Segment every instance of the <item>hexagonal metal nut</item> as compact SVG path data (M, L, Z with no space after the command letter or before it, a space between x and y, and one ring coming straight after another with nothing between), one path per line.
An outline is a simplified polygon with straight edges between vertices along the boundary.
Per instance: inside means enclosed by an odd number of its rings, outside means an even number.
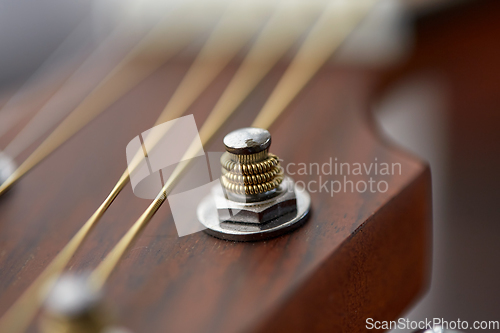
M220 189L213 192L213 195L220 222L229 223L239 223L264 224L274 220L284 215L296 213L297 209L297 205L293 182L290 177L285 177L283 183L276 189L277 193L275 196L265 200L256 202L239 202L228 199Z

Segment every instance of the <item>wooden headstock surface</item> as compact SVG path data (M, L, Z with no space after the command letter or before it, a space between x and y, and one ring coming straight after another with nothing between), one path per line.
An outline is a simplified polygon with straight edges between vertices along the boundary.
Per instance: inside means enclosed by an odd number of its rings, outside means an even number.
M401 175L378 176L390 185L385 193L356 192L338 193L312 193L313 215L304 226L291 234L264 242L238 243L215 239L202 232L179 238L168 206L162 208L112 276L106 291L106 299L116 310L121 324L138 332L200 332L340 330L354 332L364 328L366 318L394 318L420 294L427 284L430 253L430 173L426 164L382 140L371 122L368 106L375 82L376 74L354 69L326 67L319 73L271 130L273 137L272 149L287 163L328 163L331 159L346 163L401 163ZM5 311L64 245L99 204L126 164L123 149L132 137L149 128L190 63L176 58L136 88L83 130L21 181L0 202L2 256L1 287L2 291L1 312ZM96 266L146 206L148 202L133 195L128 186L110 209L70 265L71 271L89 270ZM224 132L247 125L263 103L285 67L279 64L242 106ZM211 105L215 102L237 65L232 63L190 109L199 125L203 122ZM222 151L222 135L205 151ZM319 175L294 175L295 180L319 181ZM342 176L322 176L322 181L337 179L342 180ZM366 176L351 176L347 180L360 181Z
M335 193L319 191L320 181L345 180L341 175L295 174L294 179L311 185L312 215L304 226L292 233L264 242L242 243L219 240L202 232L179 238L168 205L163 206L112 275L106 289L105 300L115 312L119 323L135 332L306 332L364 332L366 318L389 320L397 318L427 288L430 271L431 229L431 176L427 164L383 139L372 120L370 109L381 73L350 67L325 66L272 127L273 143L271 149L287 163L357 163L400 164L395 175L375 175L374 179L387 181L387 191L350 191ZM126 166L125 146L136 135L150 128L189 66L191 61L176 57L127 94L32 171L0 200L0 315L7 310L101 203ZM93 270L146 207L150 201L136 198L128 185L106 214L69 265L70 272ZM222 138L225 133L250 124L287 67L279 63L242 105L224 130L205 151L223 151ZM238 66L237 61L232 62L190 109L200 127ZM369 176L350 174L348 181L368 181ZM29 331L37 331L34 324Z

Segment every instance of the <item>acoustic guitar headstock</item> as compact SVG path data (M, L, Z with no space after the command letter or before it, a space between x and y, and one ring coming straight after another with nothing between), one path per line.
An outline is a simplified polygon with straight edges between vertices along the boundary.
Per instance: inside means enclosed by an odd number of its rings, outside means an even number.
M431 215L430 170L426 163L388 142L377 130L371 111L383 70L374 70L365 66L343 65L330 61L331 53L325 53L325 61L310 59L302 64L316 64L317 70L299 66L290 74L296 55L283 52L241 100L233 116L210 127L205 126L244 63L245 57L216 57L204 71L195 72L197 61L188 53L170 55L169 48L134 56L132 70L100 83L98 91L90 94L116 97L99 116L68 137L62 144L34 164L0 199L0 314L11 315L8 310L62 251L89 218L97 220L65 267L66 272L84 275L93 271L105 306L111 313L114 322L135 332L364 332L366 318L395 319L427 288L429 276ZM209 230L179 236L172 205L161 194L169 194L168 180L164 178L156 207L151 208L151 200L139 198L125 180L102 214L94 215L127 167L125 148L138 135L167 120L159 121L158 114L173 100L178 102L171 109L179 108L186 99L176 93L182 86L193 95L193 102L186 106L186 113L193 114L203 146L205 165L213 169L209 159L210 153L227 151L236 156L240 153L238 144L224 139L228 133L259 122L272 136L272 146L254 136L261 150L249 152L256 155L266 153L260 162L279 157L280 169L268 181L275 181L278 174L293 179L295 188L311 199L305 215L295 227L270 237L239 239ZM143 214L147 215L121 252L115 246ZM14 129L0 139L5 147L18 133ZM207 87L185 84L190 75L202 82L207 81ZM350 31L359 24L359 19L344 15L358 23L337 23ZM287 94L300 79L288 81L282 78L305 78L295 93ZM19 155L18 162L33 155L31 149ZM254 33L237 52L246 45L252 52ZM28 325L28 331L37 331L39 319ZM298 37L293 43L300 54L301 44ZM338 37L338 46L347 37L346 33ZM272 116L281 104L284 113ZM100 105L97 97L93 102L94 111ZM236 193L232 197L261 193ZM261 192L275 191L280 184ZM252 68L268 66L264 61ZM272 218L257 223L274 223ZM283 215L300 212L298 208ZM165 54L172 58L164 63ZM189 202L193 208L200 203ZM303 33L314 31L314 26Z

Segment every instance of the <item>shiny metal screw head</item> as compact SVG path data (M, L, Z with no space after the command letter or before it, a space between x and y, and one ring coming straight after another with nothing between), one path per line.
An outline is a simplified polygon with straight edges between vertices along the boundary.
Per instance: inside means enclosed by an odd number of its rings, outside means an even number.
M243 128L230 133L223 139L227 152L222 155L221 160L222 173L221 182L228 195L244 196L246 200L259 201L266 197L280 185L284 179L278 157L268 153L271 142L271 134L266 130L258 128Z
M102 304L102 297L101 293L92 288L86 275L63 274L51 287L44 304L44 311L40 321L40 331L44 333L64 333L68 332L89 333L101 333L105 330L109 318Z
M228 240L249 241L261 240L277 236L295 229L301 225L307 220L310 209L310 196L304 189L299 190L291 178L284 175L278 157L268 152L271 142L271 135L267 130L256 128L243 128L227 134L224 140L227 152L222 155L221 160L222 173L221 178L221 185L216 186L212 189L212 193L199 204L197 213L199 221L206 227L206 232L216 237Z
M271 136L268 130L257 128L248 127L236 130L227 134L223 140L226 150L230 153L238 155L245 155L258 153L262 151L266 150L270 147L271 143Z
M103 306L102 293L91 285L87 274L64 274L52 285L48 286L50 290L44 303L44 310L40 320L40 332L46 333L132 333L124 328L111 325L112 319L107 307Z
M67 274L61 276L51 289L45 302L44 306L46 311L67 317L76 317L86 313L96 307L101 302L101 294L95 291L89 284L86 276Z

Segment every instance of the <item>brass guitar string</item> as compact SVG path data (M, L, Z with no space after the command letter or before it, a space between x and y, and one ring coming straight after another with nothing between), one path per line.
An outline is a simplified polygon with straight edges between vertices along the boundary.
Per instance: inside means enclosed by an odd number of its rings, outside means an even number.
M74 85L88 75L88 69L103 57L108 57L113 47L116 46L117 42L126 38L126 24L122 24L117 27L78 65L74 68L72 73L60 84L50 98L46 100L44 104L38 108L36 112L26 125L12 138L3 151L10 158L14 159L32 144L41 137L52 127L71 111L71 108L61 107L61 100L64 100L68 94L74 89ZM98 77L97 81L105 81L105 76L100 79Z
M349 34L365 16L376 0L357 1L348 11L339 10L339 2L330 4L313 27L283 76L253 123L253 127L269 128L289 104L320 68L328 60ZM187 170L194 156L198 155L199 149L197 142L193 142L184 155L180 164L176 167L155 199L145 211L91 274L90 283L95 289L101 289L129 247L137 238L164 202L181 177ZM204 124L199 132L202 146L206 146L227 120L229 115L221 113L211 113L210 118ZM340 2L343 6L347 6L347 2Z
M15 126L28 115L32 112L38 111L28 107L22 107L25 100L29 101L38 98L42 95L49 99L53 92L44 91L44 94L40 94L40 90L47 90L42 88L46 83L47 79L52 80L54 85L58 89L77 71L80 66L78 64L83 62L90 57L89 52L83 52L83 57L74 57L77 59L67 61L62 65L59 63L61 56L68 53L68 49L71 49L71 45L81 40L80 36L89 18L80 23L59 45L34 72L6 101L0 108L0 138ZM89 47L91 43L83 43L84 47ZM8 155L13 158L12 154Z
M56 257L52 261L9 310L0 321L0 332L22 332L26 327L38 309L43 296L37 297L43 287L47 289L47 283L54 280L63 269L86 237L118 195L129 180L129 171L133 171L138 165L138 154L127 170L123 174L108 196L98 209ZM278 12L269 22L260 35L233 79L214 108L222 112L230 112L236 108L292 44L304 29L289 29L295 33L290 33L278 43L275 42L276 37L281 35L281 31L275 28L283 25L285 17ZM227 48L224 57L217 55L217 67L213 61L208 61L223 41L228 42L226 34L222 35L219 31L225 31L235 23L229 19L220 23L204 47L155 124L159 124L173 118L179 117L198 96L188 91L196 79L199 93L208 85L245 43L242 34L233 35L240 42L234 43L231 52ZM148 146L154 146L161 138L148 136ZM251 38L252 32L246 33L246 38ZM208 72L206 66L211 66ZM20 323L23 319L25 323Z
M171 29L164 30L165 22L161 22L149 33L121 60L78 105L26 159L3 184L0 184L0 196L6 192L10 187L48 156L126 93L158 68L179 51L189 44L196 31L187 31L184 36ZM163 33L163 39L169 41L169 47L161 57L153 57L146 62L141 62L139 66L134 66L145 50L149 48L153 41L158 40L158 33Z
M253 127L268 128L273 124L294 98L340 46L343 42L376 3L379 0L360 0L356 1L346 1L333 2L329 11L323 15L311 31L309 36L304 42L302 46L292 61L289 67L275 88L260 112L252 124ZM336 10L338 6L347 6L352 6L351 11Z
M180 169L179 171L175 172L174 173L173 177L171 177L163 189L162 193L160 193L159 198L156 199L150 207L141 217L142 220L146 220L151 218L154 214L154 213L159 207L166 197L166 193L170 191L173 186L172 187L173 183L171 180L175 180L176 177L177 179L180 172L178 172L186 167L182 165L179 165ZM94 275L98 277L101 276L102 283L104 283L105 279L106 279L107 275L105 276L101 274L98 273L103 270L102 268L104 263L110 261L108 257L111 257L109 256L108 255L107 260L100 265L101 269L94 272ZM202 138L206 138L207 137L203 134L205 133L209 133L210 132L208 129L207 131L203 131L199 133ZM86 233L85 228L82 228L79 233ZM134 233L138 233L139 231L140 230L134 231L133 229L129 230ZM138 224L137 221L134 226L142 224L142 223ZM127 246L123 249L123 253L126 250ZM99 280L99 278L94 278L94 280ZM119 258L116 260L116 264L118 262ZM111 272L112 268L109 270L109 274ZM67 247L71 247L69 243ZM203 141L208 142L206 141L209 141L204 139ZM187 154L191 151L189 150L188 150ZM113 252L117 253L117 250ZM122 244L126 242L121 242ZM314 73L310 75L312 76ZM307 39L310 40L310 38ZM75 238L77 238L76 235ZM127 235L129 234L128 232Z
M161 23L144 37L141 41L88 96L70 115L42 144L25 162L26 167L14 175L0 187L0 194L4 193L10 186L39 162L62 144L87 123L143 79L145 78L188 44L198 31L194 30L182 35L172 29L166 29ZM93 221L97 221L102 215L125 185L128 179L128 174L126 171L104 202L61 251L0 319L0 332L11 333L24 331L39 307L41 300L38 296L44 285L50 280L54 273L63 269L93 225ZM140 66L133 66L133 62L137 61L144 49L150 46L154 40L158 40L159 36L169 41L169 48L161 57L150 59L146 62L141 61ZM33 155L31 163L26 164ZM85 115L88 111L92 115Z

